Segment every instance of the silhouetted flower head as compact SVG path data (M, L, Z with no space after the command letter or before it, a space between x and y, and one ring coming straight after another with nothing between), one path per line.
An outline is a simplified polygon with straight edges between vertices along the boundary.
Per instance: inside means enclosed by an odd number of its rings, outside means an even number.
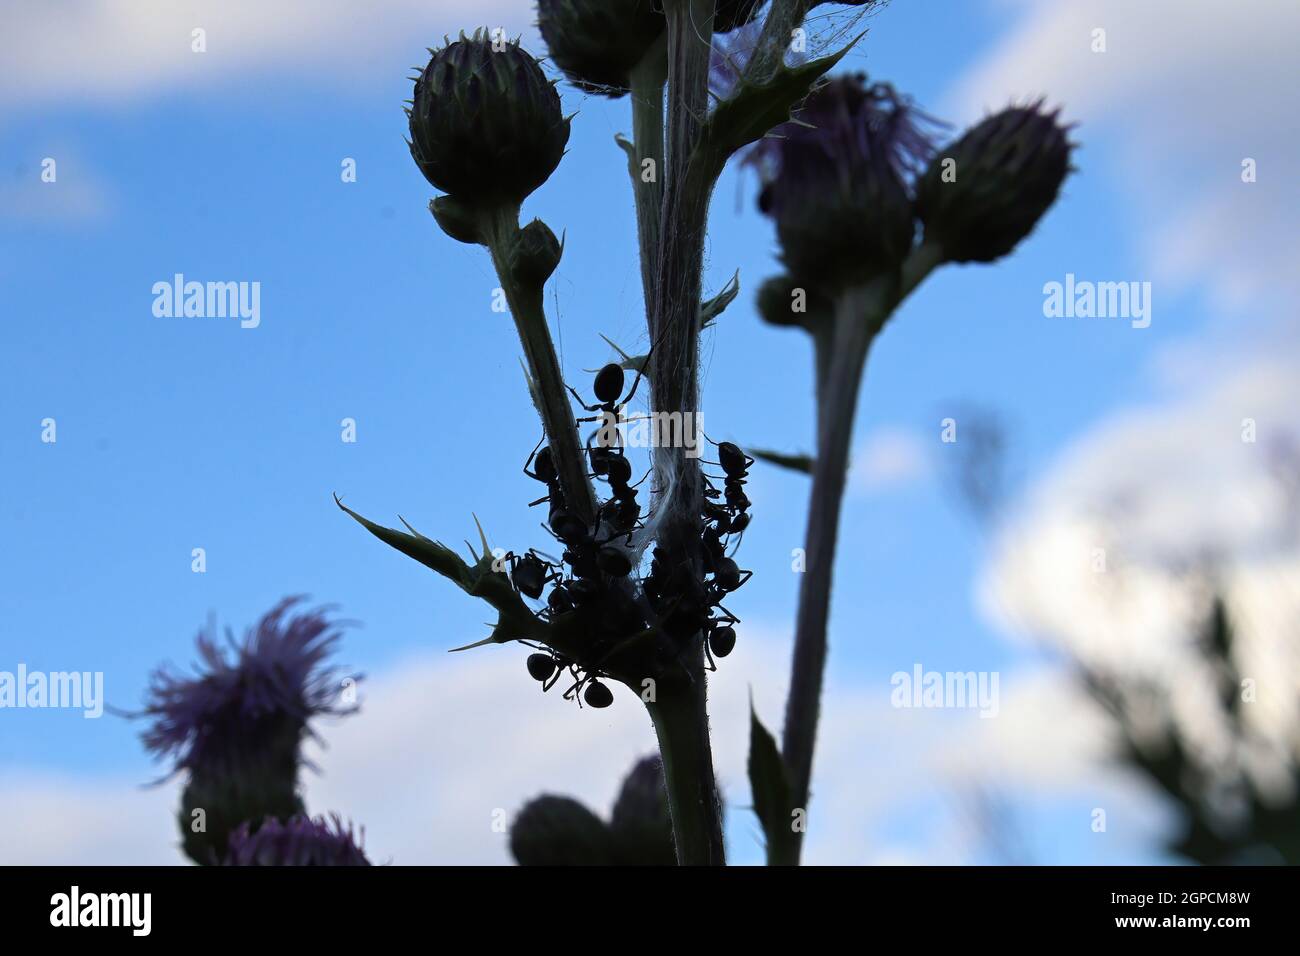
M431 59L414 80L413 101L408 110L411 154L424 176L436 188L471 206L520 202L549 178L562 159L570 134L570 122L562 115L559 95L534 58L516 43L478 31L471 37L464 36L431 54Z
M886 83L868 84L864 74L840 76L815 89L792 121L780 127L754 148L746 161L756 167L764 184L759 201L760 209L776 221L786 263L796 280L824 280L832 285L859 279L896 267L906 257L914 237L911 184L935 152L933 134L941 125Z
M153 722L142 736L147 748L159 757L173 759L175 771L225 770L238 761L240 751L256 746L269 731L291 728L296 736L310 732L309 721L318 715L351 713L356 705L339 705L340 674L324 663L342 633L321 610L292 613L300 598L287 598L265 615L239 645L228 634L229 652L210 629L200 633L197 642L201 663L192 677L163 668L153 673L142 715Z
M283 823L274 818L268 818L253 833L248 823L241 824L231 835L225 864L231 866L367 866L371 865L361 847L361 838L355 836L351 824L345 825L336 813L328 818L309 818L300 814Z
M586 92L617 98L625 95L629 88L631 71L641 62L665 29L665 18L661 10L657 11L652 0L537 0L538 26L553 61L578 88Z
M640 759L624 779L608 824L583 804L571 798L547 794L531 800L519 811L510 828L510 849L518 864L525 866L661 866L674 866L677 860L661 759L657 754Z
M1046 112L1041 101L1026 106L1008 108L983 120L939 152L918 184L916 205L918 218L924 223L926 239L941 247L944 260L956 262L991 262L1006 255L1027 237L1056 199L1068 173L1073 145L1068 140L1068 128L1059 123L1059 111Z

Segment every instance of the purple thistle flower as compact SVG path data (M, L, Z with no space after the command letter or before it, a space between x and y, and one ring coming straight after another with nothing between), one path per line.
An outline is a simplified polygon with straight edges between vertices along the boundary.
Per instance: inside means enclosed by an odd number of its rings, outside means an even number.
M911 190L936 150L934 136L944 126L885 83L868 84L865 74L838 76L814 90L792 121L780 127L752 149L745 162L756 167L764 185L759 200L760 209L776 221L788 266L797 279L825 280L831 284L858 279L898 266L911 248L914 236Z
M840 179L858 175L866 169L895 178L908 186L924 171L937 149L935 138L947 125L918 109L910 98L900 94L888 83L867 84L865 73L836 77L815 89L791 122L781 126L755 147L747 161L757 167L767 186L766 197L774 209L782 203L783 193L798 189L800 175L833 171Z
M262 618L240 646L227 634L235 658L230 661L211 629L199 633L197 643L202 663L195 677L187 677L161 668L152 675L144 710L137 715L152 718L153 724L142 736L147 748L157 756L175 760L174 771L228 770L241 751L273 726L295 726L299 733L312 733L308 722L317 715L344 715L355 711L355 705L339 706L334 701L340 683L338 669L321 666L342 634L321 609L288 616L301 597L285 598Z
M229 634L230 655L210 629L200 633L197 641L201 662L193 677L162 668L152 673L144 709L133 716L152 720L142 737L148 751L173 762L171 773L188 773L178 817L185 852L198 864L215 864L226 856L229 835L241 822L272 817L286 819L303 812L298 783L303 738L314 733L309 723L315 716L351 714L357 706L336 703L336 689L341 686L339 671L323 664L340 636L338 626L326 617L326 608L292 614L300 596L283 600L250 629L241 645Z
M300 814L283 823L274 818L267 818L255 832L250 832L249 823L242 824L230 835L226 866L371 866L361 846L365 833L355 837L351 823L345 826L339 815L333 814L328 818L309 818Z

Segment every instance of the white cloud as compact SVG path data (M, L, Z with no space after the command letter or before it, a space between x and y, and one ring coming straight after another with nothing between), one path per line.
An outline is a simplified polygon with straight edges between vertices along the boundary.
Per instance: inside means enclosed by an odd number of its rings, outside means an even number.
M362 713L321 728L329 748L312 754L323 772L306 776L306 798L311 813L337 811L365 827L365 846L373 860L398 864L508 864L507 834L492 832L493 810L502 809L509 821L525 800L545 791L572 795L607 815L621 778L635 758L654 749L654 736L640 703L622 689L608 711L580 710L558 699L558 689L544 696L527 676L519 648L490 648L476 654L430 655L411 659L364 683ZM1029 798L1079 786L1097 749L1087 717L1061 705L1071 697L1043 678L1006 676L998 719L981 719L975 711L912 711L892 708L888 678L867 684L836 680L832 674L824 701L807 856L810 863L964 862L971 844L949 807L936 806L933 839L920 846L883 842L889 816L937 793L952 793L967 782L993 780ZM11 863L180 863L175 834L176 786L147 789L116 778L13 772L0 779L0 819L21 824L7 827L0 857ZM750 689L762 720L776 733L781 724L788 642L770 629L749 628L711 683L710 715L718 772L728 809L730 853L756 860L759 828L751 810L746 768Z
M853 455L849 480L851 489L865 493L883 490L914 483L926 477L932 469L932 462L923 441L913 432L893 427L882 427L869 434L862 442L857 452Z
M58 773L8 771L0 776L0 860L9 865L165 865L181 862L175 819L178 791L174 784L148 788L120 778Z
M6 64L6 81L0 88L0 111L67 101L93 106L161 95L180 87L201 88L256 76L292 74L305 89L347 90L366 77L404 71L445 35L480 25L501 26L515 33L526 30L532 21L532 4L519 0L371 0L363 5L345 0L222 0L221 4L194 0L66 0L57 4L30 2L5 11L5 30L0 33L0 61ZM191 51L193 30L206 30L206 53Z

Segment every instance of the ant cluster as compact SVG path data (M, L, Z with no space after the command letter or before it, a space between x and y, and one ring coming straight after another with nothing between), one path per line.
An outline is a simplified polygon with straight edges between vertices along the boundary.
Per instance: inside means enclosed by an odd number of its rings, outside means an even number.
M636 484L632 483L633 469L615 429L602 428L587 441L586 451L591 477L607 486L608 495L598 506L591 526L569 508L550 447L539 444L524 466L524 474L546 486L548 493L530 504L549 507L544 527L564 549L558 561L534 548L522 555L506 554L510 580L519 594L537 602L550 587L538 617L547 622L581 612L586 645L581 662L542 646L527 658L528 673L548 691L567 673L573 679L563 696L599 709L611 705L613 698L601 663L633 636L649 634L669 639L656 642L656 668L671 667L675 661L689 675L682 657L701 633L710 669L716 671L715 657L726 657L735 647L737 618L720 605L724 597L744 584L753 572L741 570L728 552L732 536L741 534L750 523L750 503L743 488L752 459L731 442L717 445L724 478L721 492L706 477L698 556L655 548L649 572L643 577L637 575L640 551L634 544L636 533L645 528ZM621 399L626 377L620 365L608 364L597 373L594 384L595 404L578 403L597 416L577 419L578 423L609 420L635 396L640 374L626 397Z

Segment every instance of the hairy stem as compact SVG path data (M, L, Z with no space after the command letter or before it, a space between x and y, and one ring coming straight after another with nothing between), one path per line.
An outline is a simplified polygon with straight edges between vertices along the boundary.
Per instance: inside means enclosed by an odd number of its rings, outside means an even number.
M835 549L858 395L869 347L884 319L890 280L880 280L842 293L837 302L832 333L834 342L826 380L820 391L819 433L813 475L805 551L805 567L801 582L790 685L783 736L782 753L791 774L791 795L794 808L807 809L813 756L827 649L826 635Z
M723 865L725 860L723 852L722 817L713 774L704 685L702 681L661 686L657 701L647 705L658 738L679 866Z
M516 209L500 209L492 218L488 231L487 244L517 330L531 377L534 400L541 416L568 507L579 519L592 526L595 520L595 496L588 474L574 415L545 317L542 285L518 282L512 274L511 258L520 233Z
M713 179L699 175L699 165L691 162L707 110L707 86L715 0L666 0L668 59L668 112L664 194L649 311L651 350L649 366L654 410L683 413L683 420L692 420L698 412L699 315L706 224ZM720 812L716 796L705 698L706 690L702 636L698 635L682 659L689 691L662 698L656 721L664 764L679 781L668 788L680 790L673 816L680 863L724 863ZM701 576L701 520L703 485L698 459L687 456L684 447L657 447L654 452L656 482L654 505L658 545L688 565L697 577ZM708 793L708 799L691 797L691 792ZM698 847L700 839L708 842L707 853Z
M899 277L887 276L844 292L837 299L830 331L818 330L815 337L818 409L818 438L805 547L805 569L800 588L790 686L782 744L783 757L791 774L791 793L795 808L807 808L828 641L827 634L833 566L857 400L871 342L899 305L943 261L940 248L927 241L915 249L903 265ZM796 837L795 863L802 848L802 833Z
M667 73L666 52L666 37L662 37L631 73L631 96L635 158L631 168L635 196L644 300L648 316L652 307L654 281L657 273L660 241L660 219L663 201L663 178L665 167L665 128L664 89ZM653 160L653 167L648 171L643 165L646 160Z

